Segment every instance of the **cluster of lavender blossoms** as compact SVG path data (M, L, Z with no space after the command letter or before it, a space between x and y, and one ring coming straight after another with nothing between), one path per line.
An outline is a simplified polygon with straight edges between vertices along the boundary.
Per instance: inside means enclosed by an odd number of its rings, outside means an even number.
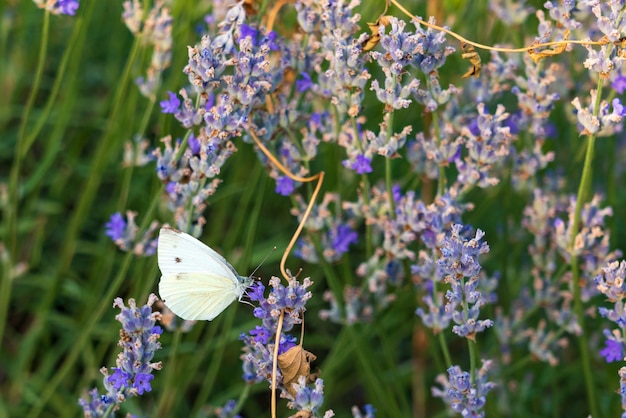
M431 283L426 287L427 293L423 300L429 311L419 308L415 311L421 317L425 325L437 332L447 328L451 320L456 324L451 329L458 336L474 340L476 333L481 332L494 324L492 320L478 320L480 308L486 304L495 302L495 294L481 292L479 285L484 287L488 280L480 280L481 267L478 261L478 255L489 252L489 246L484 242L480 242L485 233L478 230L473 238L467 239L462 236L467 233L462 224L455 224L444 238L439 249L441 254L434 267L434 272ZM448 284L451 288L445 292L446 303L442 305L442 284Z
M613 308L599 307L598 309L601 316L608 319L617 325L617 329L610 331L605 328L604 333L606 340L606 347L601 353L607 362L619 361L623 361L626 354L626 342L624 338L626 330L626 261L614 261L604 268L602 273L595 277L595 282L599 291L607 298L607 301L613 304Z
M416 312L426 326L432 329L435 334L444 331L454 322L451 332L475 342L477 334L494 325L491 319L479 319L480 307L496 301L495 291L497 279L489 279L481 275L481 266L477 260L480 255L489 252L489 246L482 240L484 233L479 229L471 238L472 229L459 224L454 224L441 240L436 254L441 254L435 261L425 256L421 264L413 270L422 275L426 273L432 278L425 287L423 301L428 309L417 308ZM473 380L470 373L464 371L458 366L451 366L448 370L448 379L440 375L437 380L443 387L443 391L436 387L432 388L433 396L442 398L451 409L465 416L482 417L487 393L496 386L487 380L487 373L492 361L484 361L483 366L477 373L477 379ZM445 304L443 294L444 286L448 288L445 292Z
M161 317L160 312L153 312L151 307L158 299L156 295L151 294L145 306L138 307L133 299L128 299L128 308L121 298L116 298L113 306L122 309L116 318L122 325L119 344L124 350L119 354L112 375L107 368L100 369L104 376L103 383L106 393L101 395L96 387L89 392L89 397L81 398L79 402L84 411L85 417L93 418L107 416L113 416L119 405L129 397L142 395L152 390L150 382L154 378L152 371L161 369L161 362L155 363L151 362L157 350L161 348L159 340L162 330L156 323Z
M605 296L608 302L612 304L612 308L600 307L598 309L600 315L615 324L616 327L612 330L604 329L603 332L605 339L605 348L600 351L600 355L605 358L606 362L624 362L626 354L626 261L614 261L606 267L602 269L602 273L595 277L595 282L599 291ZM622 417L626 417L626 367L622 367L618 372L620 379L620 388L618 392L621 397L622 411L623 409Z
M55 15L59 15L61 14L74 16L76 12L79 7L79 0L33 0L38 7L46 10Z
M454 411L464 417L481 418L485 416L484 409L486 402L486 395L495 387L494 383L487 381L487 373L492 365L491 361L483 361L482 367L478 370L477 375L475 380L473 380L471 374L463 370L458 366L452 366L448 368L448 378L440 374L437 379L442 388L432 387L433 396L442 398L450 407Z
M144 11L142 3L138 0L127 1L123 2L124 11L121 18L133 35L141 40L143 45L149 45L153 47L153 52L146 77L140 77L136 81L142 94L154 101L161 83L161 75L171 65L172 46L173 42L172 35L172 25L173 21L168 8L164 6L164 1L160 0L155 2L154 7L147 12Z
M153 238L160 224L155 221L151 223L147 230L141 234L135 220L137 213L128 210L125 217L119 212L112 215L109 221L105 225L105 234L123 251L132 253L139 256L151 256L156 253L158 238Z
M258 326L246 333L241 334L240 339L244 342L243 367L244 372L243 379L248 382L272 381L273 357L280 315L283 319L278 350L280 356L296 346L296 338L287 333L297 324L301 325L306 303L312 296L311 292L306 289L313 284L308 277L300 283L292 276L287 286L282 285L278 277L272 277L269 282L271 289L266 298L265 293L265 287L260 281L250 287L247 293L252 302L258 302L258 306L254 310L254 316L262 320L262 325ZM301 375L296 383L291 383L292 387L287 387L282 374L277 369L277 385L281 397L289 399L288 407L294 409L307 416L315 416L324 401L323 390L323 380L318 378L314 380L314 388L308 384L313 375ZM328 418L335 414L331 411L326 411L323 417Z

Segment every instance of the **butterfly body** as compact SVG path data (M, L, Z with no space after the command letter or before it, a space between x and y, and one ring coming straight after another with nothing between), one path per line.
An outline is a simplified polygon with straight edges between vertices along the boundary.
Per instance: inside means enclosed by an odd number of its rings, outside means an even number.
M252 281L250 277L239 276L230 263L219 254L192 236L172 228L164 227L160 230L157 253L158 257L158 262L162 275L159 284L159 293L165 305L178 316L187 320L212 320L235 300L239 300Z

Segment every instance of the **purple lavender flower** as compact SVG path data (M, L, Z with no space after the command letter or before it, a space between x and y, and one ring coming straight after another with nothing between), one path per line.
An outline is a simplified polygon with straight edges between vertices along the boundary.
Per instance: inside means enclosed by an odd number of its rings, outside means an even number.
M144 392L151 392L151 386L149 382L155 377L151 374L143 373L137 373L135 376L134 384L133 386L137 391L139 395L143 395Z
M330 231L331 238L332 242L332 246L334 250L337 254L342 254L347 253L350 245L358 242L358 236L357 232L352 229L349 225L339 224L335 229Z
M295 189L294 181L290 178L286 176L279 176L276 180L276 185L275 192L280 195L287 196L291 195Z
M103 383L107 391L105 395L99 396L97 388L90 391L91 400L82 398L78 401L87 416L96 417L104 416L104 412L113 404L118 404L126 400L130 396L139 396L151 390L150 381L154 378L152 371L161 369L161 362L155 363L151 362L157 350L161 348L159 339L162 329L154 323L162 318L160 312L153 312L151 307L158 299L155 294L151 294L146 305L137 307L134 299L129 299L127 308L121 298L116 298L113 306L122 309L116 318L122 325L119 344L124 350L118 357L112 375L106 368L100 369L104 376Z
M514 1L493 0L489 2L489 10L496 14L496 15L504 24L517 26L525 22L528 16L534 12L534 8L526 4L526 0Z
M177 140L173 148L171 137L162 138L164 149L155 149L157 175L164 182L171 183L167 187L169 201L168 206L174 215L175 225L180 229L184 229L191 225L191 232L195 235L199 235L205 222L201 216L206 206L205 200L215 192L221 180L216 177L220 174L221 168L236 150L234 144L229 141L223 142L218 138L208 138L206 131L201 130L199 135L194 136L191 144L181 153L181 143ZM198 150L198 154L192 153Z
M275 42L277 36L276 32L272 31L264 36L261 31L244 23L239 27L239 33L240 39L246 38L250 38L253 46L258 46L261 42L265 42L269 41L270 50L278 50L279 48ZM262 36L265 38L261 41Z
M624 333L626 330L626 287L625 283L626 273L626 261L616 262L611 263L603 269L603 273L595 277L595 282L598 288L608 299L613 304L612 308L601 307L597 308L601 316L615 323L617 328L610 331L606 328L603 332L606 338L606 345L604 349L600 351L600 355L604 357L607 362L620 361L624 360L624 348L626 345L624 338Z
M353 418L375 418L375 414L376 410L371 404L366 404L363 408L363 412L361 412L357 406L353 406L351 410Z
M429 74L444 64L447 56L454 52L454 48L446 45L447 41L444 33L430 28L423 29L419 23L414 22L416 29L415 33L403 31L407 23L395 18L389 18L389 31L381 25L380 33L381 37L380 42L384 52L373 51L371 55L373 59L377 60L389 79L392 74L397 76L403 73L408 65L419 68L425 74ZM430 18L428 23L435 24L434 18Z
M130 379L134 376L129 372L127 372L119 368L111 368L114 372L112 375L108 376L108 382L114 390L118 391L128 386Z
M60 10L62 14L74 16L79 6L79 1L77 0L58 0L57 6Z
M446 276L445 280L450 283L454 283L461 278L470 278L477 277L481 267L477 260L479 255L489 252L489 246L484 242L480 242L484 235L483 231L479 230L476 232L475 237L469 240L463 238L462 234L464 226L460 224L456 224L452 226L451 234L444 239L441 248L442 258L437 262Z
M606 339L605 344L605 348L600 351L600 355L605 358L607 363L620 361L624 361L624 344L618 341L610 339Z
M576 0L562 0L557 2L549 1L544 2L544 6L549 12L550 17L560 24L563 27L569 29L577 29L583 25L575 19L574 14L579 11L576 6Z
M598 290L602 293L612 302L620 302L626 299L626 261L614 261L604 268L602 273L595 277L594 280L597 285Z
M419 35L403 31L407 23L395 18L390 18L388 31L384 25L379 26L380 42L383 51L371 51L371 57L378 62L385 75L384 87L380 86L378 80L373 80L371 84L371 90L374 90L379 101L384 104L387 111L394 109L407 108L411 102L408 97L418 91L419 81L412 76L406 85L401 82L403 74L406 73L406 68L413 63L414 57L419 54L420 47L425 47L420 43L421 39Z
M620 250L611 251L609 246L610 234L605 225L607 217L612 216L613 212L611 207L600 207L604 204L600 195L594 195L590 202L584 204L581 214L581 219L579 227L579 231L576 235L574 249L570 248L570 241L572 234L572 221L565 222L560 219L555 219L552 227L555 241L560 254L568 263L572 255L581 259L581 271L590 279L585 281L585 285L582 289L582 300L586 301L601 290L591 279L597 275L601 267L619 258L622 254ZM576 201L575 196L570 196L569 201L561 217L569 217L575 211Z
M234 400L228 400L223 407L219 407L215 408L212 412L214 413L217 418L241 418L240 414L234 415L238 403Z
M515 81L510 91L516 95L518 102L518 106L521 112L517 121L517 128L522 132L526 131L540 139L548 136L547 131L548 118L560 96L558 92L559 85L558 80L562 79L564 70L561 64L553 63L547 67L541 63L534 62L530 56L525 55L523 59L524 74L510 77Z
M323 392L324 387L322 379L316 379L314 389L306 385L305 376L300 376L298 383L294 383L295 391L295 399L289 403L289 407L298 411L304 411L314 416L318 415L316 413L323 403L324 399Z
M502 164L510 153L511 143L514 138L509 128L503 124L509 116L503 105L498 105L495 114L491 115L484 104L480 103L477 108L479 114L477 118L477 127L480 134L475 136L468 128L462 130L462 134L465 138L465 146L469 152L466 158L454 160L459 172L457 179L458 183L469 189L475 185L482 188L489 187L499 183L499 178L493 175L493 168Z
M430 294L423 297L423 302L427 307L428 311L427 311L420 307L416 309L416 313L421 319L424 325L432 330L434 334L437 334L449 327L450 322L452 319L452 313L447 311L443 301L443 293L438 292L436 296L438 300L434 300Z
M626 89L626 76L622 75L623 74L618 74L613 81L612 84L613 89L619 94L623 94Z
M314 84L313 83L311 77L308 73L302 71L299 75L298 79L296 81L296 90L301 93L303 93L312 88Z
M362 174L371 173L373 170L371 166L371 159L363 155L358 155L352 160L344 160L343 163L344 166L353 170L358 174Z
M156 100L156 93L161 84L161 78L164 71L170 66L171 62L173 41L172 34L173 19L168 8L161 2L156 2L150 10L145 11L142 4L138 1L126 1L123 3L124 9L122 19L133 35L141 38L143 44L152 46L152 55L145 77L137 77L136 82L140 91L144 96L152 100Z
M479 274L481 267L477 260L479 255L489 251L489 246L484 242L480 242L484 234L481 230L477 231L474 238L468 240L462 237L463 224L454 224L450 234L445 237L440 249L442 256L437 262L441 272L445 276L444 281L452 286L446 293L445 313L452 313L452 319L456 324L452 329L455 334L473 340L476 333L481 332L493 325L493 320L478 320L480 308L488 302L479 288Z
M34 0L35 4L40 8L48 10L51 14L55 15L59 15L61 14L74 16L79 6L79 0Z
M96 387L88 392L88 397L84 397L79 399L79 403L83 410L86 417L92 417L94 418L103 417L108 408L113 404L113 400L109 396L105 395L100 395Z
M571 103L574 107L576 116L579 123L580 135L595 135L596 137L609 136L622 131L623 107L618 98L612 102L613 110L611 111L609 104L604 100L601 101L597 115L593 112L596 100L597 90L590 91L589 106L583 107L580 100L577 96Z
M170 99L159 102L162 110L162 113L166 114L171 113L175 113L179 110L181 103L176 94L170 91L167 91L169 98Z
M106 230L105 234L112 239L118 248L124 251L132 251L135 255L150 256L156 253L156 238L153 238L156 230L158 226L158 222L152 222L147 231L140 235L138 234L139 229L135 222L136 213L127 210L126 219L118 212L112 215L109 221L105 224Z
M448 379L440 374L437 379L442 388L433 387L432 392L433 396L441 398L451 409L465 417L470 417L481 418L485 416L483 409L486 403L486 395L495 387L494 383L487 381L487 373L491 366L491 361L484 361L476 376L476 381L472 383L470 373L462 370L459 366L452 366L447 370L448 374Z
M106 230L105 234L109 237L114 241L119 240L123 238L124 234L127 224L124 218L120 212L116 212L116 213L112 215L109 221L105 224Z
M246 333L241 334L239 338L245 343L243 359L244 378L247 382L266 380L270 381L272 372L272 360L279 315L283 309L285 312L281 336L279 343L279 353L283 353L295 345L296 338L288 334L295 324L301 323L301 315L305 308L305 304L313 295L306 289L313 283L306 277L301 285L294 277L287 286L283 286L279 278L273 276L270 280L271 290L266 298L264 294L265 286L259 282L254 284L247 289L248 296L252 302L258 302L258 306L253 311L254 316L262 320L262 326L258 326ZM288 393L283 386L284 393Z
M615 114L621 117L622 117L626 116L626 112L625 108L621 103L620 99L618 98L614 98L611 103L612 103L613 109Z
M253 342L258 342L264 345L267 345L272 335L272 332L266 328L261 326L256 326L255 329L248 331L251 337Z

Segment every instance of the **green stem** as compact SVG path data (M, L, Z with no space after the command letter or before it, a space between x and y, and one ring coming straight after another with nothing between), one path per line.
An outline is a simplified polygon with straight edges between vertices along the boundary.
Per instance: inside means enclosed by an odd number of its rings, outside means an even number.
M17 140L15 147L14 160L11 170L8 187L8 199L5 209L5 225L4 230L5 234L4 241L7 248L7 259L4 265L3 272L0 283L0 341L3 341L8 309L12 288L12 273L13 267L17 262L17 225L19 201L21 197L19 191L19 179L21 168L21 164L27 148L26 129L27 123L40 87L42 76L47 54L47 49L50 21L50 13L46 10L44 15L38 61L33 85L22 117Z
M445 360L446 366L448 367L452 366L452 362L451 358L446 342L443 332L440 332L437 334L440 347Z
M467 340L468 344L468 348L470 360L470 372L472 384L476 384L476 359L477 353L476 346L476 342L471 340L468 338Z
M239 398L235 407L232 413L234 417L235 416L239 413L248 397L252 386L253 385L249 383L245 385L244 389L240 394Z
M587 144L581 180L579 185L570 241L570 246L571 256L570 265L572 273L572 283L574 302L574 311L582 330L582 334L578 340L586 389L591 415L596 417L600 417L596 399L590 355L589 354L587 333L585 325L585 318L584 309L581 297L581 289L579 264L579 260L576 255L575 244L579 229L581 220L581 214L584 200L589 196L591 188L591 181L593 174L593 164L595 141L595 135L587 135ZM603 80L600 78L598 82L596 101L594 105L594 116L598 116L602 94Z
M120 194L119 192L118 208L125 208L127 203L128 198L132 181L132 175L134 171L134 162L130 160L130 164L125 170ZM149 104L145 109L141 124L137 131L141 141L141 138L146 130L151 115L155 104L155 100L150 98ZM134 141L131 141L131 145L136 152L136 149Z
M340 280L337 276L334 269L324 260L322 244L319 237L316 233L311 233L310 236L315 248L323 270L325 279L329 287L335 298L339 312L343 313L344 304L343 301L343 286Z
M386 186L390 208L390 219L396 219L395 206L395 202L393 196L393 183L392 181L391 158L385 158L385 174ZM390 141L393 134L393 126L394 112L388 113L386 132L386 137L387 141Z
M361 366L360 370L364 375L367 381L372 383L377 382L381 384L369 384L368 388L373 391L373 395L377 398L379 403L385 406L385 410L390 414L389 416L399 417L406 416L407 411L401 411L400 407L387 384L381 379L380 368L373 366L379 363L371 361L375 358L374 352L368 349L369 347L362 337L362 333L351 325L347 325L346 328L355 352ZM370 355L365 355L368 351Z
M61 276L63 276L69 267L74 254L77 242L76 238L79 228L94 200L93 198L102 180L99 176L87 180L79 194L80 199L70 219L67 230L66 237L59 262L56 280L58 282ZM97 173L102 172L105 165L109 160L109 151L116 139L114 133L117 127L116 123L119 119L119 114L122 109L122 104L124 96L130 77L131 69L140 48L139 42L135 41L117 92L112 114L104 136L98 143L98 147L95 152L95 159L92 163L91 171ZM57 292L49 292L53 297Z
M438 174L439 178L437 190L437 196L441 196L445 193L446 179L445 167L440 164L438 168L439 173ZM441 130L440 130L438 114L436 112L432 112L432 124L435 136L436 145L441 146ZM430 79L427 76L427 80L426 80L429 90L431 87Z
M16 259L17 225L18 209L20 197L18 189L21 164L26 150L26 127L38 93L41 82L47 54L47 50L50 21L50 13L46 10L44 15L38 61L34 81L21 121L14 156L14 162L11 169L8 191L8 199L5 234L5 242L7 246L11 262L14 263ZM0 317L0 323L4 323L4 315ZM0 342L2 336L0 332Z
M368 259L372 256L373 252L372 231L372 226L367 222L365 226L366 230L366 238L365 242L366 246L366 259ZM366 173L361 175L363 185L363 189L362 194L364 203L366 207L369 207L371 193L369 181ZM351 118L351 122L353 130L355 136L355 140L361 151L363 151L363 149L359 135L356 120L355 118Z
M176 397L178 390L178 386L176 382L178 377L177 372L177 363L178 347L179 349L182 333L182 326L179 326L174 333L171 347L168 359L167 370L165 374L163 387L168 389L159 398L157 409L156 409L158 416L167 416L171 408L173 402Z

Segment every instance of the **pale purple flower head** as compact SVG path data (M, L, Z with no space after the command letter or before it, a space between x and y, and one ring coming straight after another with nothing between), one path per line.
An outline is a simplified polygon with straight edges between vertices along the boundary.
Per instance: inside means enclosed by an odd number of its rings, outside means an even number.
M127 224L124 218L120 212L115 212L111 217L109 221L105 224L106 230L105 234L109 237L114 241L118 240L123 238Z
M623 74L618 74L613 81L612 84L613 89L619 94L623 94L626 89L626 76L622 75Z
M607 339L605 342L605 347L600 351L600 355L605 358L607 363L620 361L624 361L624 345L622 342L616 341L612 339Z
M339 224L337 227L331 230L330 233L332 240L332 246L336 253L341 254L348 252L350 244L358 243L358 236L357 232L352 229L349 225Z
M93 416L102 416L102 412L113 403L118 404L131 396L140 396L152 390L150 382L155 377L151 374L153 370L160 370L162 363L151 363L155 354L161 347L159 340L162 329L155 323L162 318L159 312L153 312L151 307L158 298L153 293L145 306L137 307L134 299L128 299L128 308L120 297L114 300L114 306L122 310L115 318L122 324L119 345L123 348L123 352L119 354L116 363L116 367L111 368L112 374L106 368L100 369L104 376L103 383L107 393L100 396L97 389L90 391L91 400L82 398L78 401L86 415Z
M484 407L486 403L486 396L496 385L492 382L487 381L487 373L491 366L492 362L483 360L483 364L476 374L476 381L472 385L470 373L462 370L459 366L452 366L447 370L448 377L440 375L437 379L442 388L433 387L432 392L433 396L441 398L451 409L465 417L481 418L485 416Z
M58 0L57 6L60 10L62 14L74 16L79 6L79 1L77 0Z
M276 185L275 192L283 196L288 196L292 194L295 190L295 186L294 181L290 178L286 176L279 176L276 180Z
M172 114L176 113L179 109L181 104L180 100L176 94L170 91L168 91L169 100L164 100L159 103L160 104L162 113L166 114L170 113Z
M373 170L371 166L371 159L359 153L354 159L348 159L343 161L344 166L353 170L358 174L362 174L371 173Z
M244 372L243 377L247 382L256 382L264 380L270 381L272 372L272 359L279 316L282 310L285 310L278 351L280 355L296 345L296 338L288 334L295 324L301 322L301 315L305 309L305 304L312 295L307 289L312 283L308 278L303 279L302 284L293 277L287 286L283 285L278 277L272 277L270 281L271 291L265 297L265 287L260 281L247 288L247 294L252 302L258 302L258 306L253 311L254 316L262 320L262 326L256 326L247 333L242 333L239 338L244 342L243 368Z

